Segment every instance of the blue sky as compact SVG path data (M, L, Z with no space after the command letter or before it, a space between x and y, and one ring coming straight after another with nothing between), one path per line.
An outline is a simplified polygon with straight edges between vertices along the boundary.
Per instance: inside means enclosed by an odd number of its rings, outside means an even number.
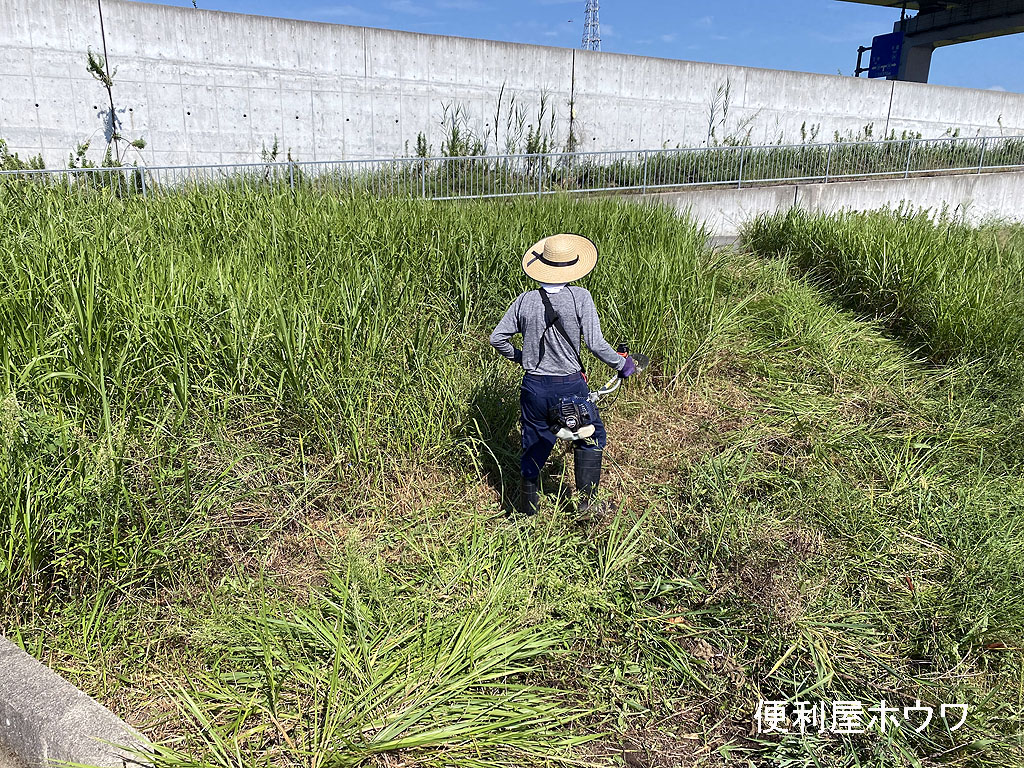
M767 2L760 0L731 0L727 2L659 2L655 0L606 0L601 3L603 50L661 57L836 74L852 74L858 45L869 45L873 35L889 32L900 11L833 0L794 0ZM291 0L288 4L266 0L197 0L199 8L424 32L569 47L580 46L586 0L312 0ZM941 48L934 53L930 82L948 85L1024 92L1024 34ZM166 4L191 7L193 0L162 0Z

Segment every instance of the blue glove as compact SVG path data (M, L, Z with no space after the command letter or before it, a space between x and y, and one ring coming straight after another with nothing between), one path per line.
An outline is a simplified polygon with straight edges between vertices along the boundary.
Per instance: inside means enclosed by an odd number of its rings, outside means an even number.
M624 367L619 371L619 376L624 379L634 375L637 371L635 362L631 356L626 356Z

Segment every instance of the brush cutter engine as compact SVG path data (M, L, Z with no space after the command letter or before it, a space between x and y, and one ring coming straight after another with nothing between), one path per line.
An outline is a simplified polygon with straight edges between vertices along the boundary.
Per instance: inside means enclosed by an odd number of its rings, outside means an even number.
M575 396L561 397L556 405L549 411L548 418L552 430L558 439L573 440L590 438L595 432L594 422L597 417L597 410L595 405L589 397Z
M597 403L618 390L623 380L619 375L615 375L596 391L590 391L588 396L575 396L561 397L548 414L548 421L551 430L558 439L571 441L584 440L592 437L595 431L594 421L597 417ZM632 356L638 373L650 365L649 356L639 354ZM619 344L617 352L624 357L629 355L630 351L627 345Z

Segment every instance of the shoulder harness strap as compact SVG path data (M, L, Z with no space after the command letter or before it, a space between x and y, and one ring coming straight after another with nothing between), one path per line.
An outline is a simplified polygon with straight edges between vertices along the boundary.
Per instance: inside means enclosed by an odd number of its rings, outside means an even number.
M560 333L573 351L577 360L580 370L584 372L579 346L579 339L574 343L565 328L560 317L554 308L545 290L541 287L538 291L545 309L545 328L540 341L540 352L538 363L543 357L546 344L546 334L553 327ZM582 323L577 314L578 324ZM571 290L568 285L565 290ZM572 297L575 305L575 296Z

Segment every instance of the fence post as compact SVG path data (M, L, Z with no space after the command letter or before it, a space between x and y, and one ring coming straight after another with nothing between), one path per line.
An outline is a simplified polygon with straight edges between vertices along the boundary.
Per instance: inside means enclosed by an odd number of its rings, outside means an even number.
M978 172L979 176L982 170L985 156L986 149L987 137L983 137L980 151L978 165Z
M646 194L648 189L648 177L649 155L649 150L645 150L643 154L644 171L643 174L643 193Z
M912 151L917 139L908 140L908 148L904 179L909 178L909 173L911 162Z
M824 178L824 184L829 182L830 171L833 151L835 145L833 141L832 143L829 143L828 148L826 166Z
M742 187L743 174L744 166L746 145L741 147L738 176L737 185L737 189Z
M146 169L144 165L139 169L141 185L141 190L143 197L147 197Z
M295 188L294 169L294 163L289 163L289 173L290 187L293 192Z
M542 196L542 182L543 156L539 154L536 155L537 163L537 194L538 198Z
M426 187L427 165L427 158L423 157L421 161L421 198L426 200Z

